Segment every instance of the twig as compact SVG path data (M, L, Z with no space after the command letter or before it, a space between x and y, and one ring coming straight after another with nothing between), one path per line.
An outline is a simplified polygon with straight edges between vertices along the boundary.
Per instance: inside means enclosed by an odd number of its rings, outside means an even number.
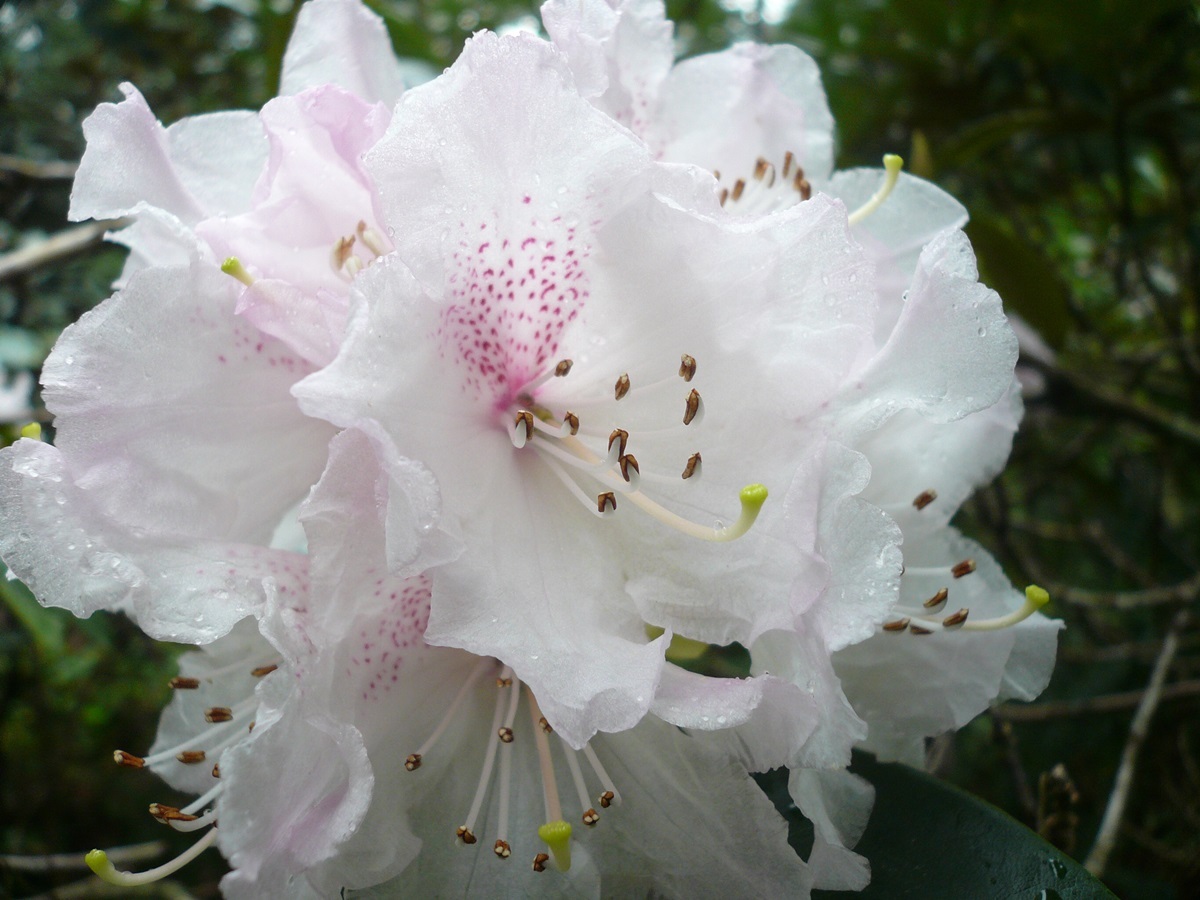
M1102 606L1120 609L1132 609L1150 606L1189 602L1200 596L1200 571L1190 577L1176 584L1129 591L1093 591L1055 584L1047 585L1054 599L1081 606Z
M0 855L0 867L14 871L44 873L67 871L88 870L83 853L63 853L44 855ZM162 855L166 849L166 843L162 841L152 841L143 843L114 848L107 851L108 858L117 866L148 861Z
M62 230L45 239L17 249L0 256L0 281L18 275L79 252L100 239L107 231L117 229L129 224L129 219L91 221Z
M1030 821L1037 816L1037 802L1020 757L1016 736L1010 723L993 715L993 735L1002 746L1018 800Z
M1073 701L1049 702L1031 705L1005 704L992 709L992 714L1000 719L1011 722L1038 722L1084 714L1105 713L1134 708L1144 699L1146 689L1103 695ZM1187 680L1165 686L1160 690L1159 702L1200 696L1200 680Z
M8 154L0 154L0 170L24 176L29 178L53 180L73 178L78 168L78 163L61 161L42 161L29 159Z
M1161 698L1168 671L1178 648L1179 635L1187 623L1188 612L1182 609L1172 621L1145 692L1134 716L1114 784L1095 842L1084 863L1085 868L1097 878L1103 874L1119 833L1141 746L1145 739L1152 718Z

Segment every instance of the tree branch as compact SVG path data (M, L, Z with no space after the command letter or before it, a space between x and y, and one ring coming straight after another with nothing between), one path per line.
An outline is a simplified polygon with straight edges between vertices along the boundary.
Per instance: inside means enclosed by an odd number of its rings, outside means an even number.
M131 223L130 218L92 221L64 229L45 239L19 248L0 256L0 281L19 275L55 261L78 253L101 239L106 232L120 228Z

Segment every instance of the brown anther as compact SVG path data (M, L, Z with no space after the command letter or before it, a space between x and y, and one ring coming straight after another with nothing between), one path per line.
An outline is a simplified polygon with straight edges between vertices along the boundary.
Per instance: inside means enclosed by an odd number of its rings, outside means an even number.
M476 837L467 826L463 825L458 827L456 830L456 836L465 844L470 845L478 842Z
M746 184L745 179L738 179L735 183L731 193L731 197L735 202L739 200L745 190Z
M340 269L352 255L355 237L352 235L338 238L332 252L331 261L334 269Z
M691 455L688 459L682 474L682 478L686 480L694 476L700 468L701 464L701 454L697 452Z
M608 444L608 450L611 450L614 444L619 440L619 445L618 456L623 456L625 453L629 437L628 431L619 428L612 431L609 437Z
M640 474L640 468L636 458L631 454L627 454L620 457L619 464L623 479L627 482L631 481L631 471L635 474Z
M253 731L256 725L256 720L252 720L248 726L248 733Z
M550 858L548 854L544 853L538 853L533 860L532 867L535 872L541 872L545 871L546 865Z
M553 733L553 729L552 727L544 716L539 718L539 724L543 731L547 734Z
M407 756L403 767L408 771L414 771L420 767L422 763L422 755L414 753Z
M805 177L802 167L797 167L795 175L793 178L793 187L800 195L802 200L807 200L811 198L811 186Z
M793 152L787 151L784 157L784 163L782 171L783 178L789 177L795 158Z
M513 682L511 677L496 677L496 687L501 688L511 687Z
M928 635L933 633L932 630L922 627L916 625L912 625L909 630L911 634L918 635Z
M766 159L759 157L756 161L755 167L753 173L753 177L757 180L761 180L765 177L767 170L770 165Z
M574 435L578 434L580 425L578 416L573 413L568 411L564 415L563 419L564 423L568 425L570 430L570 434Z
M199 679L189 677L177 676L170 679L169 684L170 689L179 690L191 690L199 688L200 684Z
M555 367L554 373L556 377L564 377L570 372L573 365L573 361L569 359L560 360Z
M976 562L972 559L966 559L956 564L951 570L951 574L957 579L968 575L976 570Z
M510 857L511 851L510 845L504 840L497 839L494 845L494 852L500 859L506 859Z
M897 633L905 631L909 626L911 621L907 616L893 621L886 622L881 626L883 631Z
M612 791L606 790L599 795L599 802L602 808L609 808L615 798L615 794Z
M151 803L149 806L149 814L160 823L165 824L171 821L195 821L199 816L182 813L179 808L157 803Z
M722 207L725 205L729 197L729 189L721 189L719 197L719 202Z
M699 410L701 401L700 395L696 389L692 389L688 395L685 402L685 412L683 418L683 422L686 426L693 421Z
M917 510L922 510L931 504L938 496L936 491L932 489L922 491L911 503Z
M625 397L628 393L631 385L629 375L626 373L619 376L614 387L615 399L619 401Z
M684 353L681 357L681 362L679 370L679 376L686 382L690 382L696 374L697 366L696 360L691 355Z
M176 758L180 763L189 765L204 762L207 754L202 750L196 751L183 751L177 754Z
M923 602L924 609L934 609L938 608L945 603L948 597L948 589L942 588L927 600Z
M500 727L497 733L501 742L506 743L512 743L514 739L514 734L512 729L508 727Z
M514 424L517 429L524 428L525 440L527 441L532 439L534 430L534 421L533 414L527 410L519 410L516 415Z
M217 723L228 722L234 717L231 709L227 707L214 707L206 709L204 716L207 723Z
M593 808L589 808L582 814L582 820L585 825L593 826L599 821L599 813Z
M252 677L259 678L264 677L273 672L278 668L277 664L271 664L254 668L251 672Z
M597 509L602 514L607 512L616 510L616 500L614 492L603 492L597 496Z
M955 629L961 627L967 620L969 613L968 609L964 608L944 618L942 621L943 628L948 629Z
M220 778L220 771L219 764L214 764L212 769L211 774L213 778Z
M114 753L114 760L118 765L135 768L142 768L145 764L144 758L134 755L122 750L116 750Z

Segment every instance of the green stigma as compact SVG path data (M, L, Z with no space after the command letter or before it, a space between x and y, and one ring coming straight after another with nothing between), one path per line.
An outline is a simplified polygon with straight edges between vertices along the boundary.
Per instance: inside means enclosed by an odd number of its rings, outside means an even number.
M107 881L107 877L114 867L109 861L105 851L98 849L94 849L86 854L85 861L88 867L98 876Z
M1036 609L1040 609L1048 604L1050 600L1050 594L1043 588L1036 585L1028 585L1025 590L1025 595L1028 602L1033 605Z
M570 840L572 832L572 828L570 824L562 820L545 823L538 830L538 835L547 845L557 868L561 871L568 871L571 863L570 850Z
M247 286L251 286L254 282L253 278L237 257L230 256L221 265L222 272L233 277Z
M24 425L20 430L20 437L35 440L40 440L42 436L42 429L39 423L34 422Z
M768 490L764 485L755 483L747 486L742 489L739 496L743 509L743 514L752 511L756 516L768 497Z

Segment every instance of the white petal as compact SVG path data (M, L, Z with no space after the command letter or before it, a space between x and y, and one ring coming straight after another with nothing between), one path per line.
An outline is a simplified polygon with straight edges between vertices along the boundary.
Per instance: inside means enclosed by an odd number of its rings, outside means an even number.
M863 890L870 880L870 867L867 859L851 851L865 831L876 793L869 782L844 770L796 768L789 774L789 792L804 816L814 823L814 847L808 861L814 875L814 887L827 890Z
M406 88L403 68L395 56L384 22L358 0L315 0L302 6L284 56L280 95L298 94L307 89L330 83L338 85L371 103L381 102L391 108Z

